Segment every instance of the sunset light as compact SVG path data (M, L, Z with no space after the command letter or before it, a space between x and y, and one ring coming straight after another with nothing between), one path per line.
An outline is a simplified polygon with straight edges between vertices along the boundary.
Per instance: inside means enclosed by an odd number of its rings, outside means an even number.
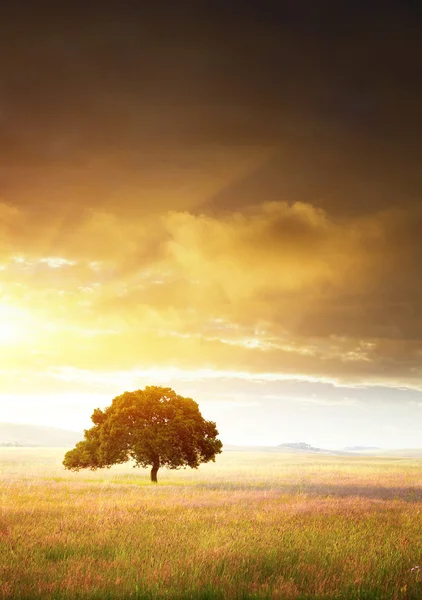
M382 1L332 0L152 0L108 2L0 2L0 600L422 600L422 1L413 0Z
M29 333L27 328L28 326L28 316L26 312L12 306L0 304L0 345L12 345L22 343L28 337Z

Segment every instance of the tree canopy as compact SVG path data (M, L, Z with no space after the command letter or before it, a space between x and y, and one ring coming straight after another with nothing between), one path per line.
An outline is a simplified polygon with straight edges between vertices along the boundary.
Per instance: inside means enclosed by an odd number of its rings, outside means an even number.
M104 409L95 409L91 417L94 426L84 432L84 439L76 444L75 448L66 453L63 462L65 468L75 471L85 468L94 470L133 460L136 466L143 467L151 466L151 480L156 483L158 469L163 466L173 469L190 467L195 469L203 462L215 461L215 455L222 452L222 443L217 437L218 433L215 422L204 420L194 399L179 396L170 388L149 386L144 389L124 393L113 400L110 406Z

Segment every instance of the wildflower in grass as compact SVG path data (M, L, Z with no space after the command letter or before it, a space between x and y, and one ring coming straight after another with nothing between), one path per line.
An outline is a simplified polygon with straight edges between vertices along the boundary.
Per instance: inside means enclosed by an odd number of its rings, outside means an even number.
M411 571L415 576L416 581L418 581L420 580L420 576L422 572L421 568L419 565L415 565L415 566L411 568Z

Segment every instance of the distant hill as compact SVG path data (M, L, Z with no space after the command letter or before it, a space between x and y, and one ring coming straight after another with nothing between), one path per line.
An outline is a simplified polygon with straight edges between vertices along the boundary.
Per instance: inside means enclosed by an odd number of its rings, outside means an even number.
M372 446L349 446L344 448L345 451L352 452L365 452L378 451L382 450L378 447Z
M296 454L317 454L315 453L326 455L339 455L343 456L348 455L352 456L354 453L338 450L320 449L304 443L291 443L281 444L277 446L240 446L228 444L224 444L223 449L224 452L229 452L233 451L238 452L262 452L273 453Z
M315 452L324 452L320 448L314 447L312 445L302 442L293 442L291 443L284 443L279 445L278 447L281 448L290 450L294 451Z
M391 458L403 459L407 458L422 459L422 449L397 449L393 450L355 446L353 450L349 449L339 450L333 450L318 448L312 446L301 442L297 443L287 443L276 446L239 446L228 444L224 444L223 449L224 452L262 452L269 453L300 454L304 455L309 454L324 456L330 455L335 456Z
M63 429L51 427L34 425L11 423L0 423L0 447L29 447L33 446L54 447L70 447L74 445L83 438L83 433L71 431Z

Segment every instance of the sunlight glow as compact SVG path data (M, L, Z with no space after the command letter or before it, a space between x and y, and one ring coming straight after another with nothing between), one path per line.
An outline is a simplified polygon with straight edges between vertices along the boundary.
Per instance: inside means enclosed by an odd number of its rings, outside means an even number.
M0 308L0 345L4 345L18 343L22 341L26 337L28 329L28 320L29 316L25 310L1 303Z

